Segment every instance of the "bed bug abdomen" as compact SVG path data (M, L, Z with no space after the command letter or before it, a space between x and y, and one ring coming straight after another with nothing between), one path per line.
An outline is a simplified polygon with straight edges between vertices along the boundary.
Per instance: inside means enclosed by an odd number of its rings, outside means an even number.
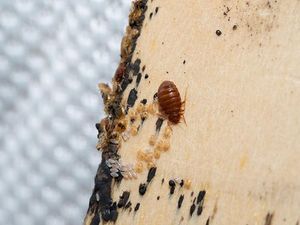
M162 115L166 117L171 123L175 124L179 123L181 118L182 118L184 110L182 106L184 102L181 101L181 97L179 92L175 84L171 81L163 81L161 85L159 86L158 93L157 92L158 99L159 109Z

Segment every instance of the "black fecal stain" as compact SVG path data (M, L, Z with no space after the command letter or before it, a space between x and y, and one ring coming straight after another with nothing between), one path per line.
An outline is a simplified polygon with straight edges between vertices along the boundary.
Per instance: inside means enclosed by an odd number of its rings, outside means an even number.
M192 216L196 208L196 205L194 204L192 204L190 208L189 214L191 215L189 216Z
M132 73L133 71L133 76L135 76L139 73L140 69L141 60L138 58L137 58L134 63L130 65L131 69Z
M195 192L191 192L191 197L193 197L194 193Z
M115 201L109 208L104 209L101 213L102 219L107 222L107 221L111 221L115 222L117 219L118 215L116 203Z
M203 190L201 191L200 191L197 197L197 204L198 204L203 201L205 196L206 192L207 191Z
M158 94L156 92L153 97L153 100L156 100L158 98Z
M265 218L265 225L272 225L272 222L274 214L272 213L268 213Z
M156 7L155 10L155 14L157 14L159 10L159 7Z
M216 30L216 35L219 36L223 33L219 30Z
M134 87L130 92L127 100L127 104L126 113L127 113L129 108L134 106L135 103L137 99L137 91Z
M183 63L184 65L186 62L186 60L184 60Z
M184 179L183 181L182 179L179 185L182 187L183 187L184 183Z
M235 25L231 28L234 30L237 30L237 25Z
M146 68L145 64L142 68L142 72L144 72Z
M125 206L129 198L130 194L130 192L126 191L124 191L122 195L122 197L121 195L118 203L117 205L119 209L120 208L121 208Z
M164 178L162 178L161 184L165 183L164 182Z
M160 130L164 120L162 118L158 118L156 122L156 132L158 133Z
M141 117L141 125L143 125L143 124L146 119L146 117Z
M102 158L101 162L97 170L94 182L95 183L94 187L93 192L89 201L89 205L87 215L89 215L92 213L94 221L97 222L97 215L100 221L99 213L101 216L103 221L116 221L118 216L117 207L116 203L112 203L111 192L112 182L112 178L110 175L110 171L105 162L107 159L112 158L119 159L120 156L117 153L119 146L108 143L108 146L103 149ZM124 91L132 80L132 78L128 75L131 69L130 64L136 45L145 17L144 15L147 8L147 0L141 0L134 3L133 10L129 17L129 25L132 29L136 29L139 33L130 40L130 45L128 54L122 55L122 58L126 67L125 71L122 75L122 80L118 86L115 92L115 99L112 104L108 104L108 108L107 112L112 121L119 118L123 115L122 110L120 110L120 104L122 100L122 95ZM110 136L111 131L107 131ZM138 13L139 16L134 16Z
M136 80L136 87L138 87L140 83L142 75L141 73L138 73Z
M160 196L157 196L157 200L160 200Z
M140 203L137 203L134 209L135 212L139 210L140 206Z
M100 221L100 216L98 212L97 212L91 222L90 225L99 225Z
M197 211L197 215L200 216L201 215L203 210L203 206L199 205Z
M124 208L127 209L130 207L131 207L132 204L130 200L125 206Z
M193 204L194 204L196 200L196 196L193 200Z
M143 183L142 182L139 186L139 194L143 196L146 192L147 188L147 184Z
M179 199L178 200L178 206L177 204L178 209L180 209L184 199L184 195L180 195Z
M151 19L153 15L153 12L151 12L149 16L149 19Z
M139 102L142 103L144 105L146 105L147 101L147 99L144 99Z
M208 218L205 225L209 225L210 221L210 218Z
M147 181L149 184L154 177L156 173L156 169L158 169L156 167L152 167L151 169L150 167L147 178Z
M147 79L148 79L149 75L147 74L146 73L144 78Z
M173 180L169 180L170 194L170 195L174 194L175 189L176 185L175 181Z

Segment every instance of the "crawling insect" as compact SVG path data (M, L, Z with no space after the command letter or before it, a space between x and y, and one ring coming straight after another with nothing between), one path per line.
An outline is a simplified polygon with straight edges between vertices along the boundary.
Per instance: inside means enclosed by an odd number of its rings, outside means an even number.
M181 101L181 97L179 92L175 84L171 81L163 81L161 85L159 86L157 94L158 100L159 110L162 115L166 118L173 124L177 124L181 121L179 120L183 119L185 123L184 113L184 109L185 101Z

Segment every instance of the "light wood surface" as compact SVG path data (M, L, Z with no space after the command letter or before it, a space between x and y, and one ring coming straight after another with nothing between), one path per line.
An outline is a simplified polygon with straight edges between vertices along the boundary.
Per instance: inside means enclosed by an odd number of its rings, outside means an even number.
M154 95L162 81L171 80L177 85L182 97L187 93L185 109L185 123L173 125L169 151L163 152L156 162L157 171L144 196L139 195L139 185L147 180L147 168L134 180L123 180L119 185L113 184L112 197L116 202L123 191L130 191L130 200L134 206L139 201L140 209L136 212L120 211L116 224L129 225L135 224L142 225L206 224L209 217L209 224L252 224L284 224L295 225L300 223L300 48L300 0L273 1L244 1L154 0L147 3L148 8L132 61L137 58L141 59L141 67L145 65L145 70L138 88L138 98L133 110L137 108L139 101L145 98L151 103ZM151 135L155 135L155 125L158 115L151 115L140 128L138 134L130 137L128 141L123 141L119 151L122 161L129 163L137 163L137 150L152 151L148 141ZM192 202L200 190L206 190L202 214L197 217L197 207L192 217L189 213ZM178 178L191 181L190 189L176 187L174 194L170 196L168 180ZM123 101L125 108L129 91L136 85L134 81L125 91ZM185 197L181 208L177 209L178 198L182 193ZM159 138L167 124L164 122ZM221 31L221 36L216 34L217 29ZM149 75L148 79L143 78L145 74ZM189 196L194 190L194 197ZM154 13L157 6L158 12ZM165 182L161 184L163 177Z

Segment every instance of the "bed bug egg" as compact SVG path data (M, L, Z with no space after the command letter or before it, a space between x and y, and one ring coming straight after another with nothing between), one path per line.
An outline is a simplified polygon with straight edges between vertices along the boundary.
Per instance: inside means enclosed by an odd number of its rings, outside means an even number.
M154 146L157 140L157 136L155 135L151 135L149 139L149 145Z
M175 84L171 81L163 81L161 85L159 86L157 95L158 97L159 110L161 114L167 118L172 124L178 124L183 117L184 109L183 104L184 106L184 100L182 103L180 94Z
M156 149L155 149L153 154L155 159L159 159L160 157L160 151Z
M165 138L169 138L171 135L172 134L172 130L170 126L168 125L167 125L164 130L163 135Z
M135 170L134 168L135 172L140 173L143 171L143 163L141 162L137 162L135 166Z
M136 136L138 132L138 130L136 126L132 126L130 130L130 132L132 136Z

